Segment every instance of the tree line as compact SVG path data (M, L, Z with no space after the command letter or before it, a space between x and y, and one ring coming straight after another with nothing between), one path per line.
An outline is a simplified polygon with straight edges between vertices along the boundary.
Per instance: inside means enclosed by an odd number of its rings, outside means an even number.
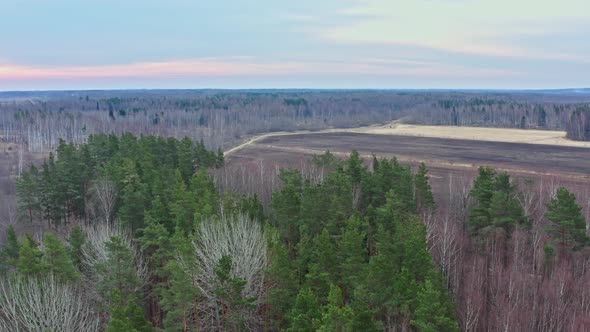
M23 144L31 152L56 150L60 139L77 144L85 142L90 135L102 133L121 135L127 131L137 135L156 135L180 138L187 136L212 149L225 148L234 144L244 137L262 132L356 127L399 120L405 122L435 125L474 126L564 130L572 140L590 140L589 99L587 95L557 94L526 92L408 91L263 91L235 91L163 90L159 91L79 91L68 93L58 92L33 95L28 98L9 99L0 103L0 128L2 141Z

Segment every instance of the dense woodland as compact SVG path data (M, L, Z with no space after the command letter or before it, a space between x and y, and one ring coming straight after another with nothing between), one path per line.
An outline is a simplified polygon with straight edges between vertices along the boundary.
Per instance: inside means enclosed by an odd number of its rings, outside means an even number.
M426 226L417 215L434 207L424 166L415 174L394 160L383 160L369 173L356 152L343 162L328 154L316 161L332 170L323 181L314 183L302 177L298 171L282 171L283 189L274 194L271 209L265 212L256 198L225 196L217 192L206 170L223 164L223 157L185 139L180 141L150 136L136 138L127 134L121 137L102 135L91 136L87 144L76 146L61 141L57 150L39 169L33 166L18 180L20 222L35 223L49 229L40 239L25 233L18 238L11 227L7 232L8 243L2 251L2 282L0 286L0 324L7 330L38 330L175 331L239 331L243 330L342 331L410 329L425 331L458 330L453 301L448 295L442 275L434 265L426 245ZM44 292L45 287L54 290L57 295ZM49 302L60 304L48 311ZM22 296L30 291L40 296Z
M179 139L186 136L203 143L210 149L224 148L233 144L245 136L263 132L307 129L312 130L337 127L354 127L398 120L413 123L443 125L554 129L565 130L570 138L577 140L590 140L590 93L557 92L407 91L368 91L290 90L232 91L202 90L156 90L152 91L86 91L31 93L0 93L0 135L4 141L25 144L29 151L50 151L56 148L60 139L76 143L85 142L90 134L102 133L160 135Z
M447 207L437 206L432 194L426 167L423 163L414 171L392 159L363 160L355 151L343 161L328 152L312 159L313 166L323 171L313 178L298 170L283 169L280 173L281 188L273 193L269 206L264 209L256 195L246 196L218 192L209 173L224 164L223 155L190 140L126 134L122 135L91 135L86 144L76 145L61 141L56 151L39 167L31 166L18 180L19 222L34 225L45 231L17 235L13 228L7 228L7 243L1 251L0 326L2 330L45 331L240 331L244 330L331 331L471 331L480 330L579 331L590 322L590 295L585 286L590 281L588 241L584 214L573 193L561 187L537 187L483 166L474 181L454 187Z

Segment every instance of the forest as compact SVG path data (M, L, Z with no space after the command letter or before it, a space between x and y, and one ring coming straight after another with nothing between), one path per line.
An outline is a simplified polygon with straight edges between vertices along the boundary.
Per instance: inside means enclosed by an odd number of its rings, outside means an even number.
M356 152L342 162L328 152L314 161L331 171L321 182L312 182L293 169L281 172L283 188L275 193L269 210L264 210L256 197L237 197L217 192L206 170L222 165L223 157L188 139L179 140L126 134L119 138L114 135L91 135L87 144L76 146L61 141L58 148L39 169L32 165L17 182L21 222L36 224L47 229L41 239L25 234L18 237L12 227L8 229L7 244L2 251L2 280L0 286L0 323L3 330L48 331L104 330L109 331L240 331L244 330L341 331L411 329L423 331L458 331L453 302L445 288L442 273L434 266L426 244L426 227L418 215L435 207L425 166L415 173L395 160L380 159L370 172Z
M576 140L590 140L590 95L586 93L527 91L361 90L231 90L123 90L121 91L77 91L26 93L0 93L0 134L4 142L23 144L32 152L55 150L61 139L75 143L84 143L89 135L112 132L121 135L127 131L137 135L160 135L180 139L186 136L204 143L209 149L228 148L248 135L276 131L311 130L331 128L346 128L398 121L410 123L441 125L548 129L566 131L569 138Z
M425 163L414 169L393 159L364 160L355 150L343 160L328 152L310 161L323 175L311 177L297 169L282 169L280 175L281 187L273 193L269 206L263 206L256 195L240 195L218 191L210 173L224 164L223 153L208 150L203 143L156 136L134 136L128 133L121 136L100 134L90 136L87 143L77 145L60 140L57 149L38 167L32 164L17 180L19 223L30 224L41 231L17 235L13 227L8 227L0 265L0 329L7 331L369 331L579 330L588 324L589 298L585 285L590 278L585 218L574 194L564 187L538 191L501 171L483 166L470 186L454 190L448 208L436 205Z

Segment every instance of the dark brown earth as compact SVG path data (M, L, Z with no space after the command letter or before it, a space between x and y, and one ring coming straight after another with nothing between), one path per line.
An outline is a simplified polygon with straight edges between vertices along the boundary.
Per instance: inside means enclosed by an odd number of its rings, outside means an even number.
M428 162L432 161L453 164L488 165L500 168L534 171L544 173L562 173L590 176L590 149L586 148L545 145L449 139L420 137L350 133L320 133L316 134L302 134L283 136L270 136L257 141L257 145L266 145L272 148L298 148L323 151L328 150L335 152L349 152L354 149L363 154L374 154L382 156L395 156L405 159Z
M225 188L233 191L255 193L267 204L270 200L272 191L276 190L281 184L277 177L280 168L296 168L309 175L317 171L309 160L311 156L328 150L340 157L345 157L355 148L369 164L372 153L379 157L397 157L401 162L415 167L419 162L425 162L429 170L430 180L437 204L444 206L449 199L449 195L460 187L470 188L470 183L477 174L479 166L490 166L509 173L520 182L549 187L565 186L576 194L587 215L590 216L590 149L574 147L434 138L350 133L311 133L264 137L228 155L224 169L226 179L236 175L241 181L237 188ZM218 184L229 183L218 177Z

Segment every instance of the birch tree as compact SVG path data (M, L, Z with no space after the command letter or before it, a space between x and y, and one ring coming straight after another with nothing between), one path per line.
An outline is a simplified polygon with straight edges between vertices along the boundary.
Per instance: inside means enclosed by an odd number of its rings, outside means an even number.
M29 331L34 332L57 331L99 331L100 321L98 314L87 299L83 291L74 284L60 282L51 275L41 278L30 278L14 274L0 279L0 309L2 313L0 317L0 331Z

